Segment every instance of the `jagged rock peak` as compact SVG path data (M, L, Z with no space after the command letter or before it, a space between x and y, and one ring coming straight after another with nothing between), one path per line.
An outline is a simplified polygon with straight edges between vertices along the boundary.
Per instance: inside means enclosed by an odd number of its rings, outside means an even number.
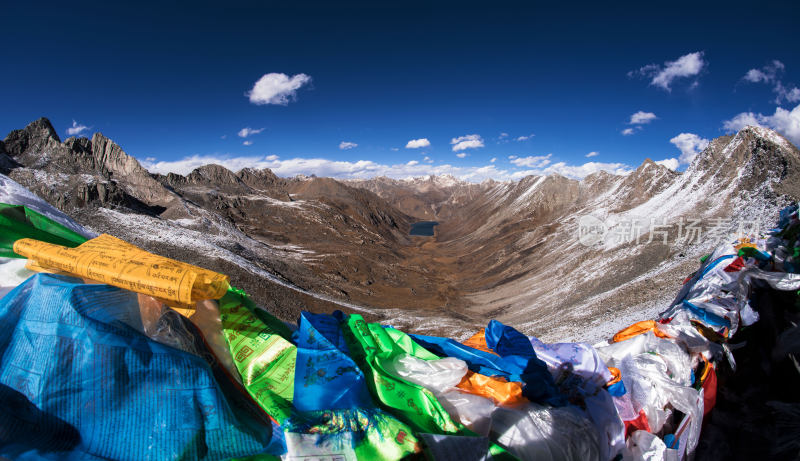
M5 148L8 154L13 157L23 153L32 145L38 143L42 145L51 140L57 143L61 142L59 136L49 120L43 117L30 123L23 129L14 130L9 133L4 140Z
M186 178L191 182L209 182L215 184L237 184L241 182L237 175L223 166L216 164L207 164L194 169Z
M665 166L658 163L649 158L646 158L639 167L638 167L628 176L639 176L644 174L651 175L668 173L676 173Z
M696 173L714 171L733 175L737 174L738 170L753 162L771 164L777 161L782 162L789 158L797 160L800 155L800 150L778 133L768 128L753 126L747 126L734 135L727 135L712 140L706 148L698 154L686 171Z
M146 169L140 165L138 161L124 152L120 146L99 132L93 135L91 142L92 148L92 152L98 166L116 175L127 175L150 176Z
M262 169L244 168L238 172L237 175L244 183L252 187L259 185L271 185L280 182L280 178L267 168Z
M798 151L798 148L783 136L775 131L765 127L749 125L740 130L738 134L751 135L764 139L786 149L791 150Z

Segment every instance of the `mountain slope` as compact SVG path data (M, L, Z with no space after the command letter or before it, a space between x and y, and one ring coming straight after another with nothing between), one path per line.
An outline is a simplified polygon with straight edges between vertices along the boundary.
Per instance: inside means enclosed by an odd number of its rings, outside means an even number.
M252 294L257 301L285 319L296 318L299 309L356 311L409 330L464 336L492 317L520 326L523 331L551 339L587 338L585 330L591 327L596 337L604 336L618 324L648 316L664 306L699 257L714 244L709 238L679 240L689 223L697 221L702 230L721 234L734 230L742 221L769 221L777 208L800 196L800 151L779 135L763 128L747 127L734 136L717 138L680 174L648 160L627 176L598 172L579 181L559 176L530 176L516 182L486 181L477 185L446 176L398 180L383 178L343 181L326 178L279 178L268 170L244 169L235 173L219 165L205 165L184 176L151 174L103 134L61 141L45 118L10 133L0 145L0 169L94 231L109 232L152 251L230 274L234 282ZM605 232L589 247L578 239L583 215L601 225ZM420 220L439 220L434 238L408 236L411 223Z

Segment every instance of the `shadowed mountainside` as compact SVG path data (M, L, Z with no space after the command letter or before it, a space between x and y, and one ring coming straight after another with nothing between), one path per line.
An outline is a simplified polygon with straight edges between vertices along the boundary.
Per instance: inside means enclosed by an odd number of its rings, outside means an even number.
M146 249L229 274L234 283L251 293L255 300L285 319L293 320L301 309L330 311L337 308L364 313L369 317L413 331L464 336L493 317L548 339L585 338L585 329L592 329L598 338L634 317L638 318L663 307L714 239L680 240L682 223L698 220L706 231L732 230L743 222L768 224L777 208L800 197L800 151L778 134L756 126L714 140L683 173L676 173L649 160L625 177L598 171L580 181L555 175L543 177L529 176L517 182L486 181L477 185L446 176L397 180L385 178L343 181L326 178L279 178L268 170L245 169L234 173L219 165L205 165L186 175L153 175L102 134L61 141L47 119L41 119L9 134L0 146L0 170L95 231L111 233ZM605 225L605 232L596 244L585 246L578 240L579 218L589 214ZM439 220L434 237L408 237L411 223L423 220ZM648 233L653 222L660 232Z

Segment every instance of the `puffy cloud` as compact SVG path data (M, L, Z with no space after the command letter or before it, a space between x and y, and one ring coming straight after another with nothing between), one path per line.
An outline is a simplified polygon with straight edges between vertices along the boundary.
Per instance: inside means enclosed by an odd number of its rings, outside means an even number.
M695 134L691 133L681 133L669 140L673 144L682 152L678 160L682 164L689 164L696 156L700 152L707 147L710 141Z
M277 105L286 105L291 101L296 99L296 91L311 81L311 77L302 73L290 77L286 74L280 73L269 73L264 75L255 83L253 87L247 94L251 103L258 105L274 104Z
M515 155L509 155L508 158L510 160L516 159L518 157Z
M773 60L771 63L764 66L760 69L750 69L742 78L743 81L753 83L764 83L773 85L772 91L776 94L775 104L780 104L785 101L791 103L800 101L800 88L792 86L790 87L785 86L781 80L782 75L785 69L785 65L780 60Z
M484 142L480 135L472 134L458 137L451 139L452 151L457 151L472 148L477 148L484 147Z
M776 98L774 102L777 104L780 104L784 101L791 103L800 101L800 88L794 87L790 88L786 88L781 82L777 82L772 90L776 93Z
M232 171L238 171L246 167L253 168L267 168L275 163L280 157L274 155L264 156L255 156L233 157L226 155L193 155L174 161L160 161L150 156L140 163L148 170L153 173L166 174L170 172L176 173L184 175L201 166L211 164L215 164L223 166Z
M497 160L496 156L495 158L494 156L490 161L490 163L495 163Z
M67 135L71 136L75 136L80 134L85 131L89 130L90 129L86 125L80 124L73 119L72 126L68 128L67 129L66 131Z
M599 155L599 153L595 151L592 151L585 155L585 157L589 158L594 157Z
M630 173L632 169L629 165L618 163L611 163L589 162L579 165L569 165L564 162L559 162L543 168L538 168L515 172L510 175L510 179L518 179L530 175L544 175L557 174L574 179L581 179L593 173L600 171L606 171L613 174L622 175Z
M264 128L257 129L253 129L249 127L246 127L242 129L236 134L240 137L245 138L255 134L261 133L264 129Z
M629 76L639 75L651 78L650 84L661 88L667 91L671 91L671 85L676 79L690 77L698 75L707 64L703 59L704 52L700 51L681 56L676 61L666 61L663 67L657 64L651 64L644 66L637 70L628 73Z
M758 83L762 82L767 83L772 83L779 79L779 74L785 69L785 65L780 60L773 60L771 63L764 66L760 69L750 69L742 78L742 80L753 83Z
M236 157L211 155L203 156L195 155L178 161L160 162L148 157L141 164L151 172L165 174L169 172L187 174L197 167L208 164L219 164L234 172L246 167L262 169L269 168L279 176L290 177L302 174L343 179L354 178L369 178L377 176L386 176L396 178L405 178L411 176L421 176L450 174L465 180L478 181L492 178L509 179L509 172L490 165L478 167L464 167L449 165L437 165L423 164L413 160L404 164L386 165L367 160L361 160L353 162L332 160L320 158L296 158L281 160L277 155Z
M408 141L405 147L408 149L414 149L419 148L428 147L431 145L430 141L426 138L421 138L419 139L413 139Z
M516 157L513 159L511 159L511 163L519 167L536 168L542 168L550 163L550 159L552 154L549 154L545 156L538 156Z
M723 129L729 132L737 132L747 126L764 126L758 119L764 119L767 117L761 114L756 114L752 112L743 112L738 114L731 119L723 122Z
M244 142L243 140L243 145L248 146L249 146L253 144L253 141L249 140L245 140Z
M357 143L342 141L339 145L339 149L344 150L348 150L357 147L358 145Z
M528 140L535 136L534 134L528 134L530 135L525 135L515 138L515 140L519 142Z
M670 158L662 160L656 161L655 162L655 163L663 166L669 169L674 171L678 168L680 163L678 159L674 158Z
M508 137L509 135L508 133L502 132L501 132L499 136L499 139L503 139Z
M463 158L462 159L466 157L468 155L464 152L462 152L455 155L459 158Z
M499 168L493 164L478 166L433 165L411 161L407 163L391 165L362 160L352 162L331 160L320 158L294 158L284 160L275 155L265 156L247 156L235 157L224 155L196 155L179 160L166 162L150 158L143 160L141 164L151 172L164 174L171 172L187 174L197 167L208 164L219 164L234 172L246 167L262 169L269 168L278 176L289 177L301 174L344 179L351 178L369 178L379 176L386 176L396 178L416 177L432 175L450 174L461 179L471 181L481 181L486 179L505 180L516 180L528 175L557 174L577 179L597 171L603 170L616 174L626 174L632 170L629 166L618 163L601 163L591 162L580 165L571 165L561 162L542 168L534 168L522 171L511 171Z
M791 111L778 107L773 115L766 115L749 112L744 112L737 115L733 118L723 123L723 128L730 132L739 130L749 125L760 126L770 128L779 132L796 145L800 145L800 105L796 105Z
M433 161L430 157L426 156L423 159L424 162L432 163Z
M764 82L768 82L770 78L767 74L760 70L756 69L750 69L743 78L743 80L754 83Z
M639 111L631 115L630 119L629 124L634 125L646 124L658 118L654 113L650 112Z
M643 129L642 125L647 124L654 120L658 118L654 113L650 112L638 111L630 116L628 124L632 125L634 126L626 128L621 131L622 136L629 136L634 134L638 131Z

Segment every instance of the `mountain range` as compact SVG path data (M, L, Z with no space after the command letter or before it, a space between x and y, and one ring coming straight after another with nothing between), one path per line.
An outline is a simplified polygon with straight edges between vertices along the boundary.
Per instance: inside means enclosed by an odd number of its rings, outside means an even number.
M598 340L634 321L649 318L667 306L683 280L718 240L739 229L767 228L783 205L800 199L800 151L776 131L750 126L733 135L716 138L681 173L647 160L627 176L598 172L577 181L557 175L526 177L518 181L470 183L450 176L398 179L341 180L312 177L279 178L269 170L247 169L233 172L220 165L204 165L185 176L152 174L103 134L62 140L44 117L8 134L0 144L0 172L25 186L93 231L110 233L150 251L228 274L234 284L246 290L257 302L287 321L294 321L301 310L328 312L339 309L411 331L464 338L493 317L546 340ZM413 222L437 220L434 237L409 236Z

